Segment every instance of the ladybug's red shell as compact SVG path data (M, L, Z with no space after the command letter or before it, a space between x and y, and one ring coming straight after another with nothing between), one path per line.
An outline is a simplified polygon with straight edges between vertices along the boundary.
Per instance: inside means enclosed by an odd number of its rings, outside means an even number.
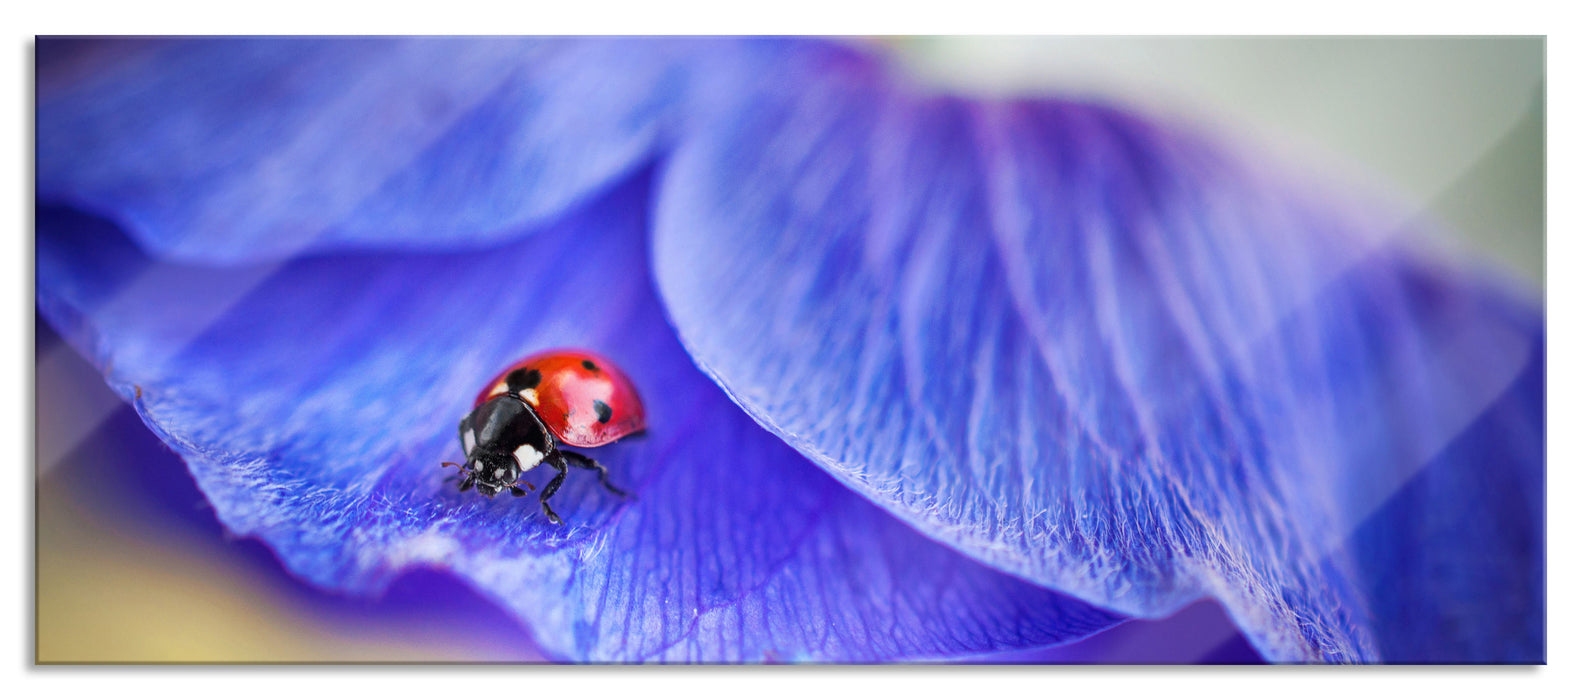
M562 349L537 353L512 365L498 375L478 396L475 407L492 398L513 392L534 409L547 428L562 442L571 446L589 448L602 446L646 428L644 409L633 385L621 370L606 358L587 351Z

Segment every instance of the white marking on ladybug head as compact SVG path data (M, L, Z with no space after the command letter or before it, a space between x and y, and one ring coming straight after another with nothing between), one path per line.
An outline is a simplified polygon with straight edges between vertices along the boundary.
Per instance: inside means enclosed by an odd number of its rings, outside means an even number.
M521 470L525 471L539 464L544 458L544 454L529 444L523 444L514 451L513 455L516 459Z
M525 402L536 408L539 404L538 392L534 389L524 389L518 392L518 394Z
M464 453L469 456L471 455L476 444L476 435L474 429L468 429L463 436Z
M499 479L503 478L505 474L505 470L502 468L497 468L493 473L494 478Z

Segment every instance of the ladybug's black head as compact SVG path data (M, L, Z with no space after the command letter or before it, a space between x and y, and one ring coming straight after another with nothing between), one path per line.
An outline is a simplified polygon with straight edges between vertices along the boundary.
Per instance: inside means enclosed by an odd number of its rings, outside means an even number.
M474 487L482 494L492 496L507 490L516 483L521 473L520 469L514 457L508 454L480 451L468 463L466 469L470 472Z
M492 496L506 490L522 496L521 490L512 488L524 471L533 468L554 452L555 445L550 435L531 408L519 396L501 395L482 403L466 416L459 425L459 435L463 450L467 455L465 488L476 487L481 494Z

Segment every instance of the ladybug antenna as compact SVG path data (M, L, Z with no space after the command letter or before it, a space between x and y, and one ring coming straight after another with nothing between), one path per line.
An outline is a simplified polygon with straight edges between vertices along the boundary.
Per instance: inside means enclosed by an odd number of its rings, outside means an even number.
M465 472L466 470L463 465L451 462L442 462L442 468L447 467L455 467Z

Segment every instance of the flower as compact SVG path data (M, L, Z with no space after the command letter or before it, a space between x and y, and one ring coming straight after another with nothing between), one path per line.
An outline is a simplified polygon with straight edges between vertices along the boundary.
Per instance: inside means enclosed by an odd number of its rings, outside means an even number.
M367 593L411 566L443 567L470 581L528 624L546 651L565 660L848 661L949 658L1070 642L1134 616L1163 616L1207 595L1220 600L1258 650L1275 661L1534 661L1542 658L1543 315L1493 282L1426 256L1336 196L1254 167L1213 142L1107 107L1053 100L975 101L928 92L860 48L789 40L238 40L116 44L113 62L39 81L39 308L184 459L228 529L264 540L293 572L325 588ZM480 382L517 356L551 346L592 347L627 369L648 403L650 435L601 452L636 499L623 502L574 479L555 503L568 525L557 529L514 502L454 492L436 465L457 455L453 427Z

